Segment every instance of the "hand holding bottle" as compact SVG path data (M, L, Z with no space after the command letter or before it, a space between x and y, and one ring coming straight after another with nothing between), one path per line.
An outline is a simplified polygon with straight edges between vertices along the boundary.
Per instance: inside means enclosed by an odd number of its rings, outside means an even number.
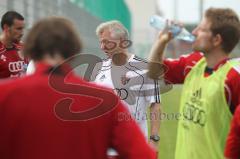
M175 38L186 41L191 43L195 41L195 37L189 32L179 24L173 23L174 22L169 22L168 20L163 18L156 15L155 15L151 17L150 21L150 25L158 30L159 30L166 33L166 31L171 32L172 36Z
M159 32L158 38L158 42L161 43L167 44L168 42L174 38L174 37L171 31L170 31L166 29L167 30L163 30Z

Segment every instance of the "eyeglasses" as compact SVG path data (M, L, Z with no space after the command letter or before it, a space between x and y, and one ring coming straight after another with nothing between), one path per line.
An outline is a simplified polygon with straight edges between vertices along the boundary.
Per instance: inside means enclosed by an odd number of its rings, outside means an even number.
M132 41L128 40L120 40L120 42L118 42L111 40L104 39L100 41L100 44L103 45L104 49L107 50L112 50L116 48L117 46L123 49L125 49L131 46L132 45Z

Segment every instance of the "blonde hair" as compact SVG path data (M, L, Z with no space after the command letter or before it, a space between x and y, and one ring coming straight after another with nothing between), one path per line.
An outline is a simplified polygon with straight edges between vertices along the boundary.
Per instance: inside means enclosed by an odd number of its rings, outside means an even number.
M222 48L226 53L230 53L238 43L240 38L240 21L238 16L236 13L236 12L229 8L209 8L205 13L205 17L211 22L211 26L210 29L213 34L214 35L215 35L219 34L222 38L223 39L222 44Z
M116 20L111 20L113 21L107 21L109 22L102 23L97 27L96 31L96 35L99 36L100 36L101 33L106 29L111 33L111 37L116 38L129 39L129 33L127 29L126 29L122 23Z

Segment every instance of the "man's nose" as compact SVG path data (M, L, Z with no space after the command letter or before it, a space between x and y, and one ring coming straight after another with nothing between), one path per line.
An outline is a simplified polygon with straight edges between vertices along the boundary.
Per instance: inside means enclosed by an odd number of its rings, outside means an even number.
M197 30L199 29L195 28L192 32L192 33L195 37L197 34Z

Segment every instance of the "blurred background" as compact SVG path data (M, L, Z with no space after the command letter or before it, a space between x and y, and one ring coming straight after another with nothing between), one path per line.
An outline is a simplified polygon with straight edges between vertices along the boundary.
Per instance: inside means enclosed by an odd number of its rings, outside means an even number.
M132 52L143 58L147 58L152 44L156 38L158 33L154 28L150 27L149 20L152 15L156 14L166 18L178 21L183 23L187 30L192 31L200 21L205 10L210 7L229 7L235 10L240 15L240 0L157 0L0 0L0 15L1 15L8 10L15 10L21 13L25 18L27 31L32 26L34 22L43 17L54 15L60 15L70 18L75 24L79 32L84 44L84 53L93 54L101 57L104 55L99 48L99 43L95 33L96 27L102 22L115 19L120 21L129 29L133 43L133 44L129 51ZM177 119L173 116L178 113L179 98L181 93L181 86L175 86L172 90L162 93L162 105L163 111L168 117L165 116L162 121L160 134L161 140L159 150L161 159L173 159L175 146L177 127ZM167 57L175 58L182 54L186 54L191 51L191 47L188 43L178 40L173 40L168 46L166 53ZM237 57L240 55L240 47L238 45L233 52L232 56Z
M77 27L84 42L85 46L84 52L96 54L102 56L95 33L96 26L100 23L104 21L116 19L122 22L130 31L133 44L130 50L141 57L146 58L149 52L151 46L157 34L157 31L149 26L149 20L152 15L157 14L163 17L181 22L183 23L186 28L190 31L199 23L205 10L210 7L229 7L235 10L240 15L240 0L159 0L103 0L27 0L0 0L0 16L7 10L15 10L23 14L26 20L26 24L27 28L31 28L32 24L37 20L43 17L51 15L59 15L71 18ZM176 58L181 54L191 51L190 45L178 40L175 40L169 45L166 56ZM239 50L234 50L235 55L236 57Z

